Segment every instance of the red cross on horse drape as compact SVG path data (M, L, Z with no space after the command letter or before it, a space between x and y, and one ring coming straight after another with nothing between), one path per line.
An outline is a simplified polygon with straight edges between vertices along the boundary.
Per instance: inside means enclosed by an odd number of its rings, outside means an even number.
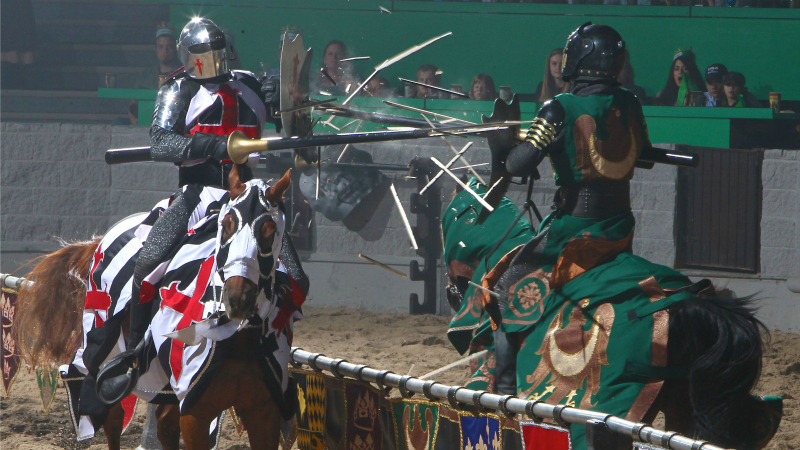
M108 310L111 303L111 299L108 293L99 289L95 282L94 277L95 271L105 255L99 245L93 257L92 266L89 277L89 289L87 290L84 310L94 310L96 327L103 327L104 323L104 319L99 315L99 311L105 311L108 318Z
M170 308L182 316L176 327L176 332L202 320L204 305L202 299L215 268L215 259L212 255L202 263L193 291L190 296L178 290L179 281L172 282L169 286L160 289L161 297L161 307ZM179 379L182 369L182 359L184 346L183 342L173 339L170 355L170 365L175 380Z

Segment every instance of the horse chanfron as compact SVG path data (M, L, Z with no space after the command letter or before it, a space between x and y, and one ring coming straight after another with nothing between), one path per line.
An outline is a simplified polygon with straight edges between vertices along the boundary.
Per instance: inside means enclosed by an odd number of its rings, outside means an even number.
M233 320L244 320L258 313L257 298L260 291L264 290L267 297L272 295L275 283L275 272L280 264L278 258L281 252L285 225L285 216L280 201L290 183L288 171L275 186L270 187L261 180L252 180L242 184L240 189L231 190L232 200L221 209L219 217L217 258L220 275L224 283L222 298L228 317Z

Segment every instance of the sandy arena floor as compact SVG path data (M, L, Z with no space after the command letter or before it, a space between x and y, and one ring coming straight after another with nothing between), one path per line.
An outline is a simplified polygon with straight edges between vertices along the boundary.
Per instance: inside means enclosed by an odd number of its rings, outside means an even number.
M458 359L458 355L448 342L445 334L448 318L440 316L414 316L370 313L346 308L315 308L311 299L305 309L306 319L297 325L294 344L310 351L324 353L329 356L346 358L351 362L364 364L405 374L414 365L411 375L421 375ZM13 387L11 397L1 402L0 445L4 450L22 449L105 449L106 445L102 432L92 440L79 443L75 441L74 432L69 422L65 390L61 387L48 416L42 413L34 374L23 370L19 375ZM783 396L785 400L784 418L778 434L768 448L785 450L800 449L800 334L773 332L771 342L767 349L761 381L757 389L758 393ZM226 420L221 450L236 450L248 448L246 435L237 437L230 420ZM123 439L123 448L133 449L138 445L144 420L144 406L140 405L137 417ZM464 367L443 373L436 379L447 384L461 384L469 374Z

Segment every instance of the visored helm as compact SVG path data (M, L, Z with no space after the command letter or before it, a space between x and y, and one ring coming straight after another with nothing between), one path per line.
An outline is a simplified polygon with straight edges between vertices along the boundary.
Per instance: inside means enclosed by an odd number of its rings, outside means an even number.
M569 37L564 50L562 65L562 79L567 82L580 79L584 80L617 79L624 65L626 45L617 31L607 25L594 25L588 22L572 33Z
M207 79L229 74L227 58L225 33L210 20L203 18L195 18L184 27L178 41L178 54L183 64L185 72L192 78L201 79Z

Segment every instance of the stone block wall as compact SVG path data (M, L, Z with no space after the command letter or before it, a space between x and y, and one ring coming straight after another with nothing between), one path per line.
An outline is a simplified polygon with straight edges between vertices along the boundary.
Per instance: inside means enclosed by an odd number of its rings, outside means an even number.
M791 150L765 150L762 172L763 195L761 225L761 274L771 277L787 278L800 276L800 152Z
M131 213L150 209L155 203L177 189L177 170L170 165L146 163L121 166L109 166L103 161L106 149L149 145L148 129L143 128L51 123L25 123L3 122L0 126L0 213L0 244L2 248L2 271L18 273L18 268L26 261L40 254L57 248L59 240L83 240L104 232L119 219Z

